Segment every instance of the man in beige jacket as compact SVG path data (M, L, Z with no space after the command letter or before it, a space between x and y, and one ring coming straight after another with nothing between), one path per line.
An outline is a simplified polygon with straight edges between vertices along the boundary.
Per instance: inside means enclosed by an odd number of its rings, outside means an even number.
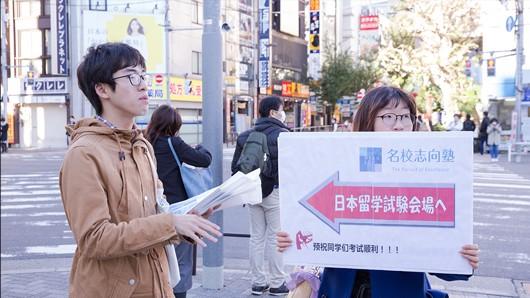
M77 72L79 86L94 108L97 114L95 118L82 119L68 129L71 137L71 144L63 163L60 174L60 189L66 215L77 244L70 275L69 297L174 297L168 278L168 263L164 247L167 243L177 243L184 238L204 246L203 238L213 241L220 236L219 227L200 216L194 215L177 216L169 213L156 214L156 188L158 179L156 172L152 147L134 123L134 117L147 113L148 101L144 59L137 50L123 43L107 43L89 49Z

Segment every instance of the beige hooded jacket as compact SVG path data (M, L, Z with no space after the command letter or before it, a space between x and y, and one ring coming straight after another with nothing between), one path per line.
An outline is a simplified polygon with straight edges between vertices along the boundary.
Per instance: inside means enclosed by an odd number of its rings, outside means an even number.
M138 129L128 130L111 129L96 119L83 119L72 128L68 128L72 141L64 159L60 174L60 189L66 215L77 244L70 275L69 297L173 297L167 274L168 266L164 245L170 243L175 243L179 240L170 214L156 214L156 170L153 174L153 149Z

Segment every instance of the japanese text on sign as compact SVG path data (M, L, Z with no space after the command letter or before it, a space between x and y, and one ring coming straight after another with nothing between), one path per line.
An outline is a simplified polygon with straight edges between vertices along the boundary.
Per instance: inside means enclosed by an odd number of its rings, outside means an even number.
M59 74L68 75L68 40L67 33L68 23L66 10L67 0L57 0L57 62L57 73Z

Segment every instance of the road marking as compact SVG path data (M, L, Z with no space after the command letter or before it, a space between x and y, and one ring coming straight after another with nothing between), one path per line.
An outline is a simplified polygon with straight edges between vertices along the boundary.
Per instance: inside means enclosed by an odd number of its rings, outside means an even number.
M65 213L63 212L40 212L38 213L21 214L13 213L3 213L2 212L1 217L29 217L48 216L65 216Z
M505 188L509 188L526 189L530 189L530 185L523 185L509 184L491 183L473 183L473 186L477 187L486 187Z
M42 180L36 181L33 179L27 181L18 179L13 179L14 182L3 182L2 184L2 188L4 188L6 184L13 185L32 185L36 184L44 186L47 185L58 185L58 181L48 181Z
M22 224L30 226L49 226L62 225L66 225L68 221L64 220L45 220L43 221L37 221L23 222Z
M11 198L7 199L3 198L1 200L2 203L17 203L34 202L53 201L61 201L61 198L59 197L48 197L28 198L23 198L17 197L15 198Z
M47 208L54 207L60 205L60 203L53 203L51 204L37 204L9 205L3 205L1 206L1 210L16 209L26 209L43 208Z
M31 254L72 254L74 253L77 246L78 245L72 244L65 244L65 245L43 246L32 246L26 247L25 252Z
M2 185L2 190L4 193L7 189L7 191L18 190L31 190L40 189L47 190L54 189L59 190L59 185L57 182L53 182L55 183L51 185L41 185L33 183L32 185Z
M4 196L8 196L27 195L59 195L61 191L57 190L34 190L32 191L10 191L2 192L1 195Z
M522 195L504 194L485 193L483 193L475 192L474 195L475 197L479 197L483 196L488 197L510 198L529 199L530 199L530 195Z
M529 201L513 200L493 199L483 198L479 198L475 197L474 200L474 202L488 203L499 204L503 204L521 206L530 206L530 202Z

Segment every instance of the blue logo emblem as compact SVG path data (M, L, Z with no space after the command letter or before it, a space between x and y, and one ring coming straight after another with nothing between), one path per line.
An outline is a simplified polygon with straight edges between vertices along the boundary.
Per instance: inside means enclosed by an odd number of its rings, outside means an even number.
M360 147L360 158L359 162L360 166L360 172L382 172L382 148L378 147Z

